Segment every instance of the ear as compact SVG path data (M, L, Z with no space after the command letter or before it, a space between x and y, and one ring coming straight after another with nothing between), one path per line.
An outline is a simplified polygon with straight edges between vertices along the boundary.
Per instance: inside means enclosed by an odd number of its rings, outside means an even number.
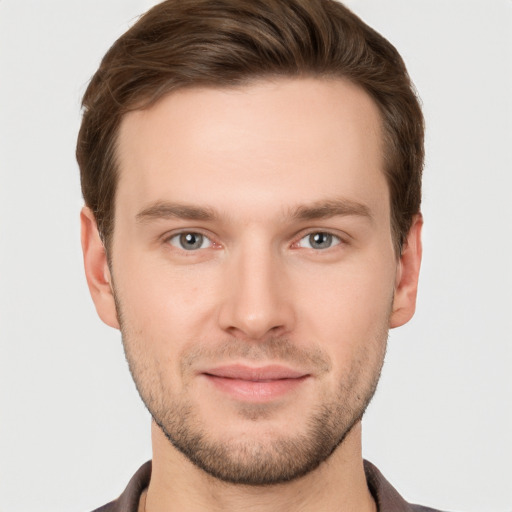
M390 320L390 328L398 327L406 323L411 319L415 312L418 282L422 253L421 232L423 224L422 214L418 214L413 218L413 222L403 246L401 255L398 263L395 286L395 294L393 304L393 309Z
M112 286L112 281L110 271L108 264L106 252L98 231L95 217L92 211L88 207L84 207L81 212L81 239L86 277L91 296L95 305L98 314L103 322L112 327L119 329L119 325L116 310Z

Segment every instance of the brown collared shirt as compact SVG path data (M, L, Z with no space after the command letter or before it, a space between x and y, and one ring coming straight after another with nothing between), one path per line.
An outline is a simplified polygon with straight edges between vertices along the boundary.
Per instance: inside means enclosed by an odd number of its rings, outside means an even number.
M368 461L364 461L364 467L368 486L377 505L378 512L441 512L434 509L418 505L414 505L407 503L383 476L377 468ZM94 512L137 512L140 499L142 493L148 487L151 475L151 461L148 461L138 470L132 478L124 491L119 498L95 510Z

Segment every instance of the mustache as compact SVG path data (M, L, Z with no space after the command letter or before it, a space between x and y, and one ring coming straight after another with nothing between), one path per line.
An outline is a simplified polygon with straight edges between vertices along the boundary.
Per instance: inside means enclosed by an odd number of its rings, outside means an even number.
M223 363L242 360L249 363L272 362L282 363L303 369L314 370L316 374L327 373L332 367L332 363L327 354L318 347L312 347L304 348L286 338L278 337L270 337L262 341L246 341L236 338L228 339L214 345L207 341L200 341L189 345L182 351L181 362L183 370L197 367L198 365Z

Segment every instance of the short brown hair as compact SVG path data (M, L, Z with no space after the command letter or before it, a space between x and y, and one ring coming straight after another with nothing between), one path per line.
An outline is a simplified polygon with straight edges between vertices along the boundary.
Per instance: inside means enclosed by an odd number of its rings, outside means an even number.
M336 0L166 0L151 9L110 48L86 90L83 100L83 117L77 143L77 158L81 174L82 191L85 202L94 212L100 234L108 250L114 226L114 208L118 169L116 162L116 141L120 123L125 113L150 106L165 95L180 88L195 86L237 86L258 78L286 76L342 77L363 88L375 101L381 113L385 140L385 157L384 170L389 188L393 240L398 254L411 226L413 216L419 212L421 199L421 178L424 156L424 123L420 106L402 59L394 46Z

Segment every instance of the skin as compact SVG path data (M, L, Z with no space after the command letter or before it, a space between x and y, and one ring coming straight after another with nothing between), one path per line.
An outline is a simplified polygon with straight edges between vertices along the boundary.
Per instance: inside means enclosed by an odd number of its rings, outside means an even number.
M415 217L401 255L395 255L391 233L388 189L383 172L381 123L377 107L365 92L344 80L300 79L262 81L234 89L195 88L172 93L149 109L128 114L121 124L118 152L120 175L116 198L115 225L109 264L90 209L82 210L82 240L87 279L98 313L106 324L122 329L126 354L139 392L160 425L152 423L153 471L150 486L140 505L150 511L176 510L369 511L376 509L366 485L362 462L360 418L374 390L384 358L388 329L406 323L414 313L421 253L421 215ZM309 439L321 406L331 412L330 444L334 451L308 472L287 482L263 486L229 483L202 470L167 440L180 425L189 432L201 431L211 447L229 447L225 455L247 469L256 455L266 457L266 465L279 460L278 448L285 442ZM218 386L207 372L229 363L255 368L275 363L306 376L283 393L244 396ZM199 249L186 251L180 244L182 233L200 233L205 237ZM334 235L324 248L312 245L315 232Z

